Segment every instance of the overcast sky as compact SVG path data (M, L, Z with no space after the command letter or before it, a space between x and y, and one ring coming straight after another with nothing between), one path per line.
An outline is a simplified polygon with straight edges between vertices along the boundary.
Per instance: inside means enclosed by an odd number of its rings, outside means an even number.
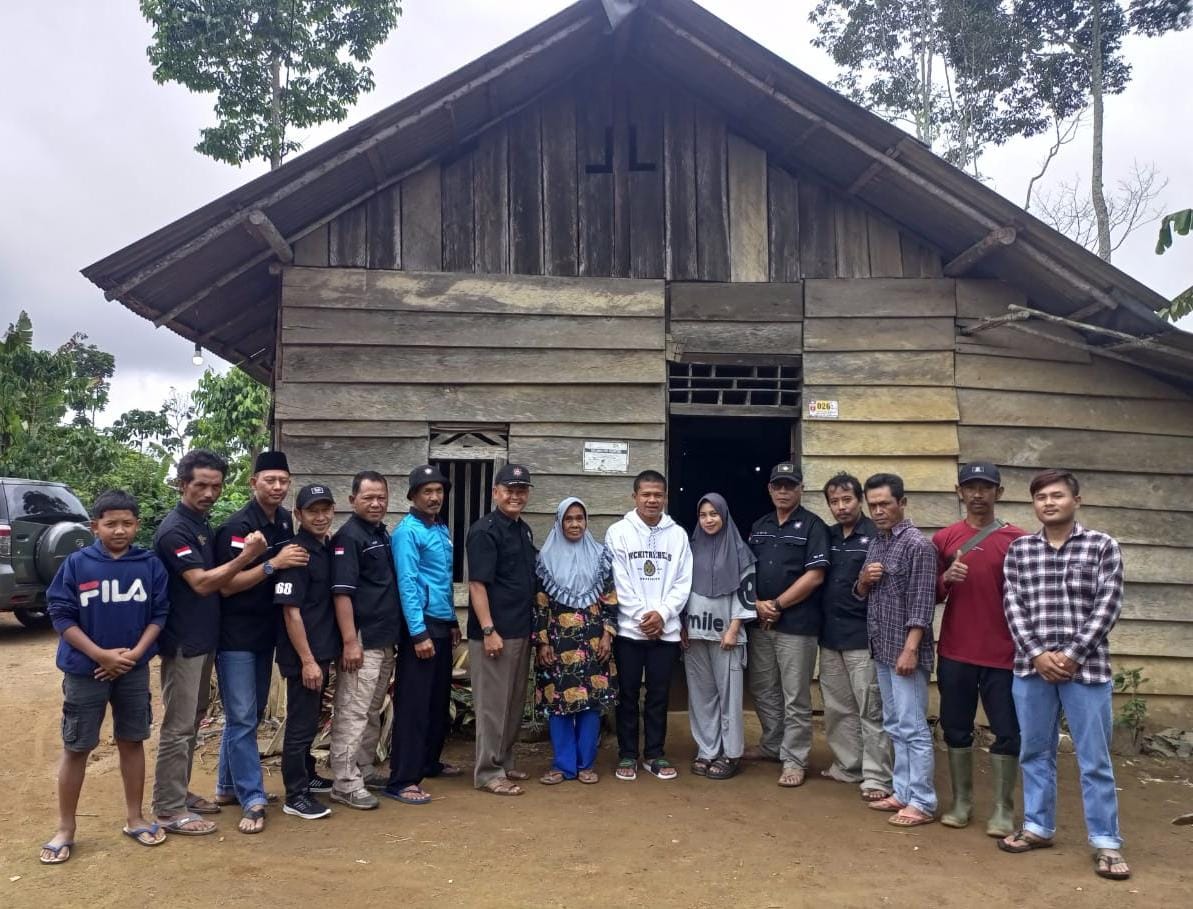
M153 83L145 51L151 36L134 0L57 0L49 4L8 4L4 16L7 39L0 66L5 99L0 116L0 331L24 308L32 314L38 346L57 346L78 330L117 357L110 418L131 407L156 408L172 385L189 391L202 368L191 364L191 345L164 328L158 329L102 295L78 270L264 172L265 164L233 168L193 152L200 128L212 124L212 98ZM307 148L452 71L568 5L559 0L407 0L400 24L373 57L376 91L362 99L345 123L322 126L302 138ZM1187 61L1193 58L1193 34L1134 40L1125 48L1135 74L1127 92L1106 102L1106 172L1108 185L1130 170L1133 161L1153 162L1170 183L1159 202L1166 211L1193 205L1193 94L1186 90ZM813 76L828 82L835 74L830 60L810 44L813 31L806 18L812 0L701 0L709 10ZM1193 282L1193 239L1180 240L1165 257L1154 256L1155 224L1135 234L1115 256L1115 264L1169 298ZM1018 204L1049 143L1040 139L1018 141L988 154L982 164L992 186ZM1050 171L1050 180L1083 178L1088 186L1088 139L1067 147Z

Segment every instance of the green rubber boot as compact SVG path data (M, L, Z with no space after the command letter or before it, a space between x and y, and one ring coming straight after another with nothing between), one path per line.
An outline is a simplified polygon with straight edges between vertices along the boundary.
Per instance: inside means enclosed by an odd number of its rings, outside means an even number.
M988 822L986 832L990 837L1005 837L1014 832L1014 795L1016 779L1018 775L1018 759L1012 755L1000 755L990 754L994 799L994 809Z
M972 811L973 777L973 757L972 748L949 748L948 752L953 801L952 808L941 817L941 823L951 828L963 828L968 825Z

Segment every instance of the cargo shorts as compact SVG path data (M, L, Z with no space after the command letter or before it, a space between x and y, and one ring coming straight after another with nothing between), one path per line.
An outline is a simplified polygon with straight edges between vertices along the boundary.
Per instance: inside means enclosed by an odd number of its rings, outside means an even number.
M113 680L99 680L89 675L65 673L63 680L63 695L62 738L66 751L89 752L98 745L100 730L108 705L112 706L114 736L118 739L128 741L145 741L150 737L151 709L148 664L143 664Z

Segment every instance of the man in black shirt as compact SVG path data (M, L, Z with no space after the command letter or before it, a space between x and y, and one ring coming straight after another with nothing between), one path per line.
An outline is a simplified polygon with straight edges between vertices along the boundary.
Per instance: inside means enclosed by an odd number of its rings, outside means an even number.
M522 720L529 673L530 640L533 624L536 554L530 529L521 519L532 485L527 467L507 463L497 472L492 492L495 509L471 525L466 540L470 607L468 623L469 656L476 721L476 747L475 786L495 794L512 796L524 794L518 783L529 776L515 767L514 747Z
M388 779L375 770L381 727L380 717L395 665L395 646L400 636L401 615L389 534L383 522L388 506L388 484L383 475L367 469L354 476L349 500L354 513L332 538L333 595L342 641L342 654L337 678L329 764L336 778L329 798L354 809L375 809L380 802L367 788L384 788Z
M246 535L243 548L234 559L216 567L214 535L206 517L222 492L227 465L223 458L209 451L198 449L187 453L179 461L176 474L181 501L159 526L154 538L154 549L168 570L171 610L159 640L163 712L156 761L153 801L155 816L168 833L194 836L215 833L216 826L188 809L188 789L197 737L200 688L205 676L204 667L217 646L219 635L219 592L222 586L266 551L267 543L259 531Z
M216 803L223 805L239 803L243 811L238 830L249 835L264 830L266 797L257 741L257 729L268 700L277 630L277 609L273 602L272 577L276 571L306 564L307 551L291 543L293 533L290 512L281 505L291 487L288 460L282 451L264 451L257 455L250 480L251 498L245 507L233 513L216 532L216 560L230 562L243 551L248 534L260 533L269 545L265 552L221 586L219 641L216 656L216 667L225 719L218 760Z
M859 479L845 472L831 477L824 487L825 500L837 523L829 528L831 562L823 596L824 622L820 639L820 687L824 703L827 740L835 762L822 775L845 783L860 783L862 797L871 803L892 795L892 759L890 742L883 728L882 705L874 664L869 651L866 603L855 598L852 589L864 565L869 545L877 533L876 525L862 513L862 488Z
M302 487L297 494L294 515L299 529L293 542L308 554L308 563L277 572L273 586L273 601L284 609L278 638L277 661L281 675L287 680L287 712L282 755L282 775L286 790L284 813L306 819L326 817L331 811L314 797L312 792L329 789L331 783L317 776L310 749L316 735L331 664L341 655L341 639L331 592L331 553L328 536L334 517L334 499L327 485L313 484Z
M751 530L749 545L757 557L756 580L758 621L749 626L748 667L751 689L762 730L760 744L746 751L746 758L781 761L782 769L778 785L791 788L803 784L812 740L811 686L822 620L820 590L828 564L828 532L823 520L801 506L802 474L794 463L784 462L774 466L767 487L776 510L757 520Z

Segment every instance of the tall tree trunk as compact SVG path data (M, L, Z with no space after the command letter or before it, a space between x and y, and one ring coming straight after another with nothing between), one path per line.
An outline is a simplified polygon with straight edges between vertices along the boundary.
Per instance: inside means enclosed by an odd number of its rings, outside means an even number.
M271 61L272 90L271 95L271 133L270 164L271 170L277 169L282 164L282 153L283 131L281 101L281 59L276 53Z
M1112 254L1108 209L1104 193L1103 176L1103 59L1102 36L1102 0L1093 0L1092 13L1092 49L1091 84L1093 120L1091 186L1092 203L1097 224L1097 253L1104 261L1110 261Z

